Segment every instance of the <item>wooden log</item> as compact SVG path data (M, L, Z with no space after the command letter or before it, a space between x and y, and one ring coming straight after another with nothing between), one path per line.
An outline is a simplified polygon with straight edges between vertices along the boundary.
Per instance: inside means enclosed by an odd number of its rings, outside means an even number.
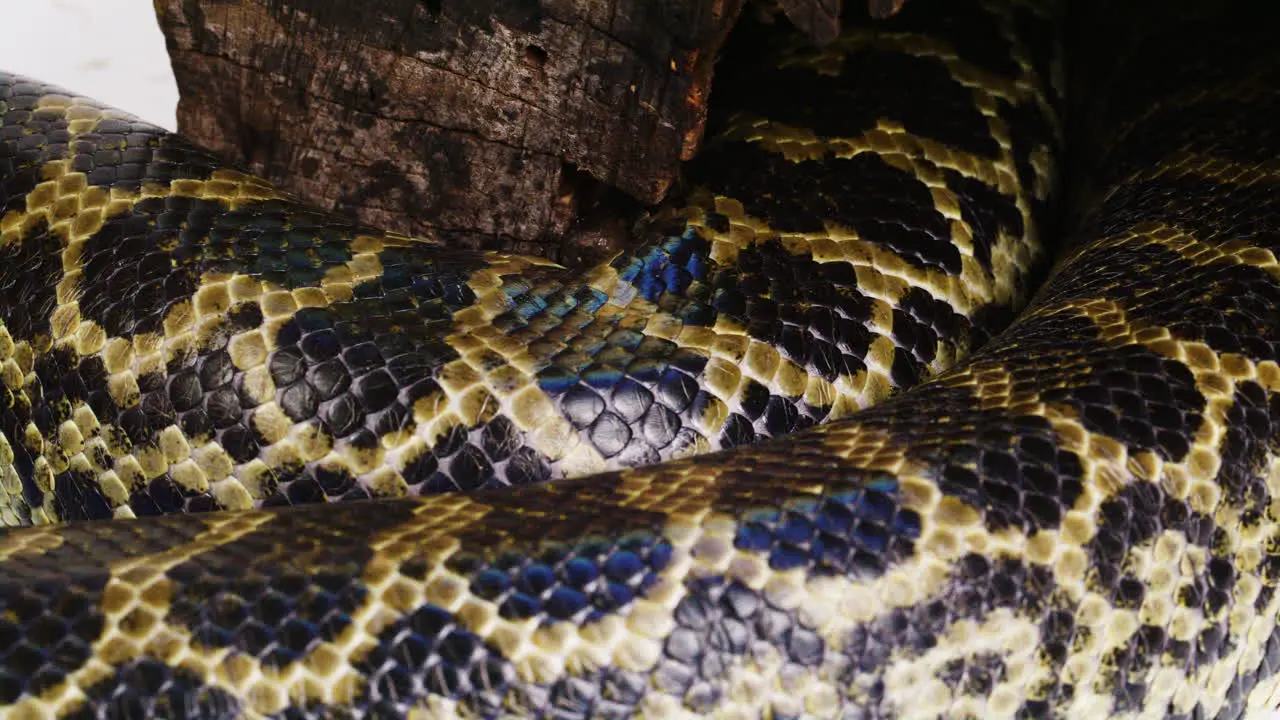
M555 257L554 243L582 213L584 202L597 203L614 186L641 205L661 200L682 161L694 154L702 133L714 57L740 12L742 0L154 0L180 89L179 129L190 138L320 206L349 214L370 224L416 235L435 234L468 246L543 252Z

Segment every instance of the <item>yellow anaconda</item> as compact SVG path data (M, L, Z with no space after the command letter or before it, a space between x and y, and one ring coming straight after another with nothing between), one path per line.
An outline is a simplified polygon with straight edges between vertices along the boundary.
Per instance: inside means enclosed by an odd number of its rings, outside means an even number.
M900 16L878 24L849 17L842 37L819 49L780 29L744 24L718 73L708 149L689 166L680 192L635 229L638 249L579 275L531 258L465 252L356 226L308 207L140 120L29 79L0 73L0 518L0 549L0 718L49 718L894 718L1246 718L1280 707L1280 132L1280 51L1247 3L1134 3L1077 20L1071 125L1073 232L1051 270L1041 237L1054 218L1066 102L1055 12L1015 0L912 0Z

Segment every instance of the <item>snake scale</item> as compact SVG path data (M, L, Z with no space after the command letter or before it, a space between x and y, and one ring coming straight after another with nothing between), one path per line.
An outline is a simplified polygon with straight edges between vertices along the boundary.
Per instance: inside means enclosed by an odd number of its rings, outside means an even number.
M1246 3L1126 5L1074 26L1084 43L1111 49L1061 70L1056 11L1036 3L913 0L898 17L873 24L849 17L842 37L820 49L765 21L743 20L718 71L707 149L688 166L679 193L635 227L638 249L577 274L532 258L465 251L368 229L305 206L153 125L36 81L0 73L0 516L0 551L0 716L7 718L998 718L1242 718L1280 707L1280 218L1279 55ZM1065 128L1072 133L1069 213L1057 211ZM1045 227L1064 218L1074 227L1050 269ZM1066 97L1066 79L1091 83L1081 99Z

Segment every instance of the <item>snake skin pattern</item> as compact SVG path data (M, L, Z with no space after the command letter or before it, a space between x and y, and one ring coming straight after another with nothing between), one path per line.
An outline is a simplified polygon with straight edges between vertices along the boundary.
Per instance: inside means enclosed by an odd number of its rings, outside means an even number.
M16 718L980 718L1243 718L1280 705L1280 136L1280 61L1264 23L1243 22L1227 4L1132 12L1141 29L1081 72L1099 83L1080 111L1079 225L1029 307L997 334L1030 293L1046 251L1036 230L1053 218L1064 97L1052 14L1032 3L913 0L900 16L876 26L853 22L833 45L815 50L783 32L737 31L756 59L718 71L715 138L689 169L686 192L637 228L642 248L579 276L530 258L468 253L353 226L303 206L161 130L38 82L0 73L0 518L17 528L0 531L0 716ZM924 384L861 410L900 386Z

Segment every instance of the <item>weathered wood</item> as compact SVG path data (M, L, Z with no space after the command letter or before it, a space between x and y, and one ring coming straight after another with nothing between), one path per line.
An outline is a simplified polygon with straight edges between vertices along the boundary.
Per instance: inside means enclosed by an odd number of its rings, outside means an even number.
M793 24L807 33L817 42L826 43L834 40L839 33L843 0L778 0L778 4L784 11Z
M573 225L583 195L601 196L588 177L620 189L642 204L662 198L680 163L695 151L701 135L714 57L740 11L742 0L154 0L181 92L179 130L203 145L323 207L339 210L372 224L413 234L433 233L472 246L535 250Z

